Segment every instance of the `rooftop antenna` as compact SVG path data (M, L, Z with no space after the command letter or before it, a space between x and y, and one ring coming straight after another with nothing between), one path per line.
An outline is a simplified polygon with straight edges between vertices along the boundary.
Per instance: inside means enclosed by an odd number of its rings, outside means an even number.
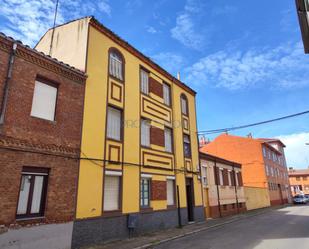
M59 0L56 0L56 5L54 17L54 21L52 30L51 41L50 45L49 56L51 56L52 52L53 42L55 29L56 23L57 14L58 10L58 6Z

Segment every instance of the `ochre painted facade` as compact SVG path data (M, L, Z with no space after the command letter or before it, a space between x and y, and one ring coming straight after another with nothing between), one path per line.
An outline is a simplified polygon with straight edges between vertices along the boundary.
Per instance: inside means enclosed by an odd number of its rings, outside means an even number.
M120 208L116 215L123 215L142 211L140 204L140 180L143 175L150 177L152 182L163 181L165 183L167 179L175 179L175 185L179 186L181 208L187 208L186 179L193 179L193 207L203 207L201 184L198 175L199 164L195 102L195 92L152 62L146 57L103 26L94 19L90 17L59 26L54 31L58 41L53 43L52 55L65 62L69 60L71 65L85 71L88 77L86 85L84 108L84 118L82 135L81 158L79 172L78 194L76 215L76 219L107 216L112 214L103 211L104 201L104 181L106 172L116 172L121 175ZM173 129L173 153L166 152L157 137L152 137L150 147L141 147L140 126L141 117L148 119L153 130L161 134L166 126ZM107 112L108 106L114 107L122 111L123 117L123 129L121 142L106 138ZM170 88L171 106L164 104L163 96L154 89L149 91L148 95L142 94L140 90L140 71L142 67L149 72L149 82L155 80L151 87L163 87L163 83L168 84ZM123 82L109 75L109 54L113 49L123 56L124 68ZM150 200L150 212L169 210L166 200ZM48 53L50 41L50 31L48 31L35 48ZM191 158L184 158L183 134L190 135ZM187 99L188 115L182 115L180 99L183 94ZM70 46L59 46L63 43L70 44L75 49L77 43L86 48L73 56L74 52L70 50Z

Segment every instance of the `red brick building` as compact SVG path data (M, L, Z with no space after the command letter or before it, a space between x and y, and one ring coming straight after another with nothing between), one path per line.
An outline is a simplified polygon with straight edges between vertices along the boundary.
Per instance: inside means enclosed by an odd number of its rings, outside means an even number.
M86 77L84 73L23 45L19 42L0 34L0 211L0 222L1 230L0 247L4 248L9 241L10 227L19 228L26 224L61 223L74 220L78 173L83 111L84 90ZM14 238L16 242L19 238Z

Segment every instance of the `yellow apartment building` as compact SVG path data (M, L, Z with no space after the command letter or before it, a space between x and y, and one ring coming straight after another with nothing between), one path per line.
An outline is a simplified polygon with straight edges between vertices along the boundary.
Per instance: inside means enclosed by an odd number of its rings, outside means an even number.
M36 49L86 72L87 76L84 105L84 111L76 209L76 218L73 228L72 248L77 248L85 245L99 243L115 238L126 238L130 233L137 234L176 226L180 223L184 224L205 219L200 178L195 101L195 92L104 26L93 17L85 17L59 26L46 32L37 45ZM180 191L177 199L177 187Z

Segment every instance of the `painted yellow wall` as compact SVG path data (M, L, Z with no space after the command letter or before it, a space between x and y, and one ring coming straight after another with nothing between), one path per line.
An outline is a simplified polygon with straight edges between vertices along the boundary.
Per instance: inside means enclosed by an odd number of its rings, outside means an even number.
M86 218L104 215L102 204L104 180L103 159L108 160L110 145L119 146L121 153L120 157L124 162L137 165L128 165L124 163L122 174L122 213L140 212L140 179L141 173L152 174L152 180L166 181L166 176L175 176L180 192L180 201L181 207L186 207L186 198L185 177L192 177L194 184L194 199L195 206L203 205L200 181L196 174L164 170L159 168L154 169L136 166L142 164L142 152L147 150L157 155L164 155L171 158L171 167L182 171L186 165L183 153L183 132L189 132L191 143L192 158L187 160L193 171L198 171L198 149L196 131L195 97L193 95L154 70L124 48L118 45L90 24L86 33L79 20L66 25L58 27L55 32L58 44L53 51L55 57L80 69L85 69L88 76L85 95L83 129L82 134L81 157L101 159L97 161L81 159L80 164L76 218ZM164 129L164 125L169 126L177 124L173 129L174 139L174 155L166 153L164 147L153 145L148 149L140 149L140 132L139 123L141 116L152 119L151 125ZM146 96L141 95L139 87L140 81L140 65L151 71L150 75L160 83L167 82L171 87L172 108L165 106L163 99L153 94ZM106 104L108 103L123 108L125 122L123 143L107 141L105 145ZM121 83L109 78L108 73L108 52L111 47L118 49L125 58L125 82ZM182 116L180 106L180 96L183 92L187 96L189 109L189 131L184 131L182 124ZM167 113L167 117L156 118L141 111L141 103L143 99L150 101L148 105L154 108L159 108L161 112ZM156 200L151 202L152 210L162 210L167 208L167 200ZM118 86L116 95L119 95L119 88L122 95L122 101L118 102L112 99L110 90L113 82ZM48 32L37 46L39 50L47 52L50 32ZM106 164L106 169L113 170L122 170L121 165ZM85 45L88 39L88 46L85 50ZM89 19L81 19L86 23ZM154 155L153 159L157 159Z
M268 190L264 188L250 187L244 187L244 191L245 193L247 210L251 210L261 208L270 206L270 201L269 194Z

